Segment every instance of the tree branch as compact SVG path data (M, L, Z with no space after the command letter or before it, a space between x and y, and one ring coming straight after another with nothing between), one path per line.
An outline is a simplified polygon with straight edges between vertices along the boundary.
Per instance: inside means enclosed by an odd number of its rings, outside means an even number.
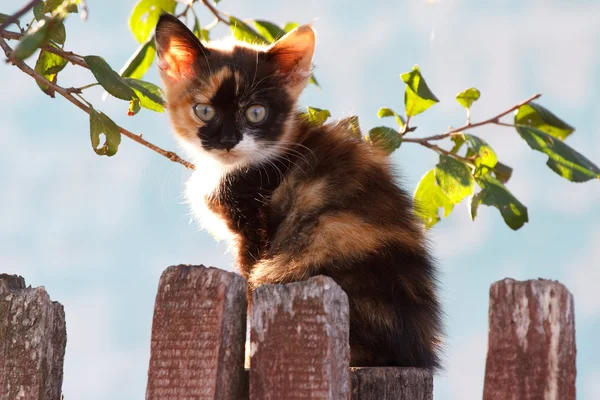
M473 167L475 166L473 162L466 158L460 156L442 148L425 140L417 138L402 138L402 142L409 142L416 143L433 150L439 154L442 154L451 157L460 161Z
M538 93L523 101L511 107L505 111L493 117L483 121L475 123L468 123L458 128L453 129L442 134L420 138L419 138L417 142L422 141L426 141L441 140L449 137L459 133L465 130L474 128L488 124L492 124L505 125L505 124L500 122L499 119L510 113L516 110L522 106L531 102L541 97L541 93ZM405 141L409 140L403 139Z
M82 110L89 114L90 110L89 106L85 104L76 98L66 89L49 81L22 61L16 60L12 57L13 50L1 36L0 39L0 46L9 60L11 60L12 64L33 78L38 82L51 88ZM176 153L169 151L163 149L143 139L141 135L137 135L119 126L118 127L120 132L125 136L144 146L149 148L172 161L179 163L190 169L195 169L194 165L179 157Z
M202 0L202 2L210 11L219 21L228 25L232 24L229 21L224 18L223 18L222 14L227 16L228 15L216 9L216 7L211 4L209 0Z
M83 57L77 54L70 51L66 51L57 47L47 44L43 46L42 45L41 49L60 56L73 64L78 65L84 68L89 69L89 67L83 59ZM0 37L13 40L21 40L25 35L20 33L9 31L0 31Z
M7 27L11 24L15 22L22 16L35 7L35 5L41 1L42 0L33 0L28 3L22 8L13 14L8 17L4 22L0 24L0 31L4 30Z

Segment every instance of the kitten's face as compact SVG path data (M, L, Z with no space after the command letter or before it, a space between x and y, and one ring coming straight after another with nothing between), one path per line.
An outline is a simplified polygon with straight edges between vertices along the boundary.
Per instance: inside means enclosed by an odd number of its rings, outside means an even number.
M171 15L162 15L156 27L156 42L159 61L160 74L165 86L168 109L174 129L183 145L197 160L208 156L227 166L241 166L259 162L274 156L290 140L286 136L295 104L310 75L311 63L315 41L314 33L311 27L305 26L296 29L272 45L263 47L249 46L236 42L229 46L203 45L184 24Z

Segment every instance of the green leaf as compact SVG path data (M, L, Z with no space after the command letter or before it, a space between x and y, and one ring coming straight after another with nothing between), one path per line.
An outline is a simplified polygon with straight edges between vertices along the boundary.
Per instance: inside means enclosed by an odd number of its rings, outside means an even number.
M439 101L435 95L431 91L427 85L425 80L421 74L418 65L415 65L411 71L400 75L402 79L406 84L405 95L405 108L407 116L413 116L423 112Z
M592 179L600 178L600 169L588 159L578 152L570 147L560 140L538 129L522 126L518 126L516 130L532 149L536 150L548 155L547 165L555 172L566 179L575 182L583 182Z
M351 116L341 120L340 123L341 126L346 126L351 136L360 140L361 138L361 132L359 122L359 120L357 116Z
M444 209L444 217L447 217L452 211L454 206L451 200L437 184L435 176L435 172L433 169L424 175L418 185L414 195L415 209L415 214L422 219L427 229L431 227L441 220L438 211L440 207Z
M90 130L92 146L95 152L99 155L103 155L112 156L116 154L121 140L121 135L118 126L107 116L101 112L96 111L93 107L90 107ZM101 146L101 134L105 135L105 141Z
M575 128L572 127L548 110L540 105L532 102L533 103L526 104L520 107L514 118L515 125L522 125L535 128L552 136L559 139L564 140L574 132Z
M19 42L14 51L13 56L19 60L24 60L31 56L36 50L46 44L49 38L49 33L56 25L60 20L52 18L54 19L46 19L39 21L33 29L26 33L24 37Z
M173 13L177 4L175 0L140 0L135 6L129 19L129 27L135 39L140 43L144 43L149 39L152 34L162 12Z
M379 118L390 117L395 117L396 121L400 128L401 129L404 127L405 123L404 119L401 116L391 109L386 107L381 107L383 108L380 108L377 114L378 119Z
M307 107L307 113L305 113L305 115L308 119L310 121L320 126L324 124L327 119L331 116L329 110L316 108L312 107Z
M129 77L137 79L142 78L154 61L156 54L155 42L153 38L151 38L144 44L140 45L136 51L125 64L119 73L123 77Z
M474 163L476 167L474 174L475 177L480 177L488 173L493 168L494 168L497 162L497 156L494 150L481 138L468 134L464 134L464 137L467 141L473 150L472 154L475 158ZM472 156L468 152L467 157Z
M45 12L53 12L61 6L66 6L65 11L71 13L78 13L77 4L81 1L77 0L46 0ZM64 4L68 2L70 4Z
M151 83L137 79L127 78L122 78L135 92L140 101L140 106L157 112L163 112L165 103L162 97L161 89L157 86Z
M271 22L262 20L253 20L254 24L258 32L267 40L272 43L281 37L285 35L286 31L285 31L275 24Z
M318 88L320 89L321 87L317 80L314 74L311 74L309 81L309 83L313 84L314 85Z
M494 175L500 182L505 183L511 178L513 172L512 168L500 162L497 162L497 163L493 169L493 173Z
M371 144L383 150L387 153L390 154L400 147L402 142L402 138L398 131L388 127L383 126L379 126L371 129L368 134L365 140Z
M462 106L467 109L471 108L472 104L480 98L480 91L475 88L469 88L457 94L456 99L458 103Z
M299 25L298 23L294 22L290 22L286 24L283 29L286 33L288 33L292 30L298 27Z
M466 143L466 140L463 134L461 133L462 134L458 135L451 136L451 139L454 143L454 145L452 149L451 148L451 153L456 154L460 151L461 147Z
M230 26L233 36L237 39L248 43L257 44L269 44L269 41L260 34L258 32L242 21L234 17L230 17Z
M462 162L446 155L440 155L440 159L434 171L437 183L441 189L448 197L453 204L457 204L467 196L473 194L474 184L474 179L468 166Z
M205 29L202 29L198 18L197 18L194 13L194 23L193 32L196 37L201 40L207 42L209 41L209 31Z
M34 16L37 21L39 21L43 19L45 15L46 11L46 7L44 2L43 1L36 4L33 9Z
M67 60L55 54L42 50L41 49L35 67L35 71L46 78L48 80L55 83L57 75L67 64ZM54 98L54 90L48 86L41 83L37 82L38 85L43 92Z
M479 205L482 204L495 207L499 210L506 224L513 230L517 230L528 222L528 214L527 207L522 204L519 200L514 197L502 183L495 178L488 174L480 178L476 179L478 184L482 187L482 191L473 196L471 203L471 219L475 219Z
M49 39L60 45L64 44L66 40L66 30L64 25L62 21L59 21L50 29L49 34Z
M133 90L124 80L121 76L114 71L104 59L98 56L85 56L84 59L88 65L99 84L110 94L120 99L128 101L136 97L136 95Z

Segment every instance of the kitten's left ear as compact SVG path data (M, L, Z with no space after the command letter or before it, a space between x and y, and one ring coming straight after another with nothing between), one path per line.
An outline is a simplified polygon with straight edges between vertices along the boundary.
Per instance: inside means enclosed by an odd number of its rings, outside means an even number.
M267 51L273 61L281 74L287 76L291 91L297 96L307 83L311 73L312 61L315 45L315 33L311 25L303 25L291 31L273 44Z
M179 19L172 15L168 14L162 14L158 21L155 32L155 40L158 57L158 66L161 71L161 75L166 75L171 78L177 80L186 77L188 78L194 76L194 67L197 60L198 56L207 55L208 51L188 28Z

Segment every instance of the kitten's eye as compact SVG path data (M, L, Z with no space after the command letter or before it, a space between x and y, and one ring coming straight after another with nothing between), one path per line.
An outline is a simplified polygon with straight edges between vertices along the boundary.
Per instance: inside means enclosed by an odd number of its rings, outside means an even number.
M215 116L216 114L215 109L211 106L207 104L198 104L193 107L193 109L195 113L202 121L207 122L211 121Z
M265 118L267 113L265 107L261 105L253 105L249 107L248 107L245 114L247 120L252 123L258 123L262 122Z

